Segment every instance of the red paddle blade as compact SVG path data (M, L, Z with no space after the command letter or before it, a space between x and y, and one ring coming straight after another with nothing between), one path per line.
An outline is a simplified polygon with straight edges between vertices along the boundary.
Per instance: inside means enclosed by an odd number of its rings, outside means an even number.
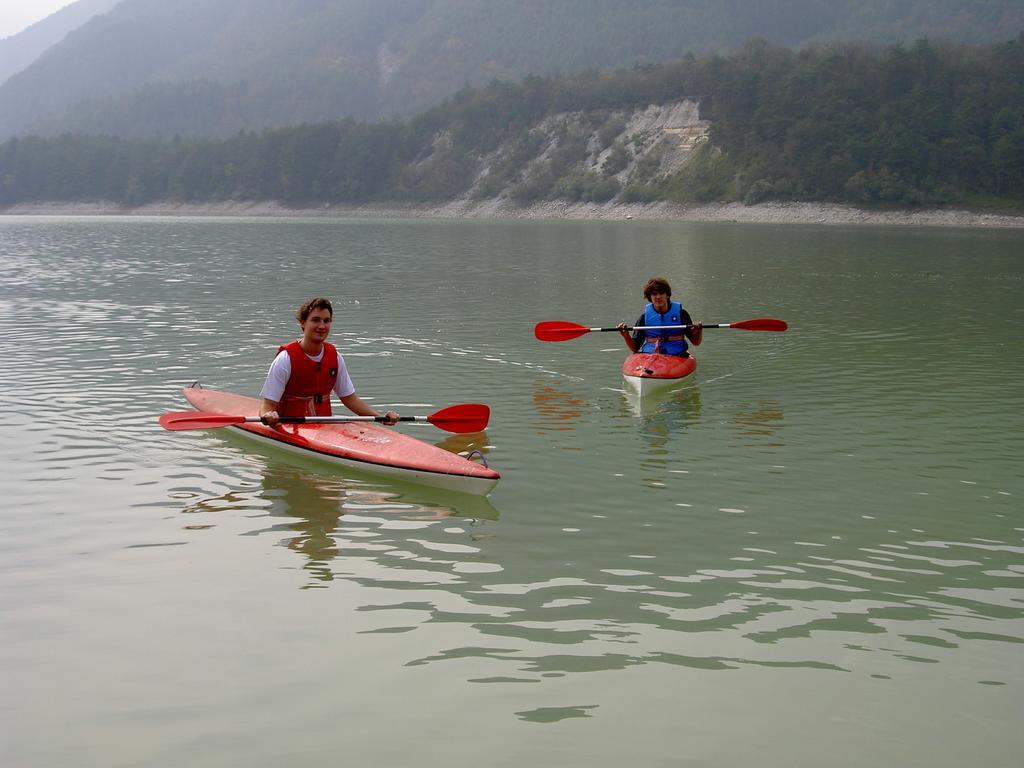
M245 416L191 412L186 412L178 412L166 413L160 416L159 422L165 429L173 431L198 429L217 428L245 422Z
M728 326L732 328L753 331L764 331L783 332L787 330L788 324L783 320L772 318L757 318L733 323Z
M535 335L537 339L543 341L556 342L569 340L587 333L591 330L584 326L565 321L546 321L535 324Z
M455 433L471 433L483 431L488 425L490 410L487 405L479 404L461 404L445 408L426 417L427 421L444 430Z

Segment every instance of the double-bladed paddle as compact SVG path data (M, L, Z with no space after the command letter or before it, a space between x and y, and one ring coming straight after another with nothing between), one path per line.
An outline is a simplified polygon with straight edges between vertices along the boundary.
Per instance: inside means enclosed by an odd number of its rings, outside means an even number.
M470 433L483 431L488 424L490 408L483 404L461 404L448 407L427 416L401 416L399 422L428 422L446 431L456 433ZM167 413L160 416L159 421L164 428L172 431L216 428L246 423L261 423L262 417L186 411ZM279 424L317 424L362 421L386 422L386 416L375 416L342 415L333 416L281 417Z
M535 335L538 340L552 342L566 341L591 332L604 332L619 331L619 327L588 327L565 321L545 321L535 324ZM761 331L784 332L789 327L785 321L774 318L757 318L732 323L700 324L704 329L719 328L729 328L753 331ZM626 330L682 329L696 327L692 325L666 325L662 326L627 326Z

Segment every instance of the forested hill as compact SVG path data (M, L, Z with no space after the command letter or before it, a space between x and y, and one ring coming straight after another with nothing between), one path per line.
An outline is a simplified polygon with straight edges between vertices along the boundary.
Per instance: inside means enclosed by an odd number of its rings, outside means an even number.
M155 201L275 200L298 206L393 201L505 200L523 204L547 200L592 201L838 201L869 205L1024 205L1024 37L990 46L939 45L926 42L884 48L838 45L793 51L754 41L730 56L688 57L677 62L574 77L530 78L517 85L497 81L479 90L468 89L411 121L343 121L243 134L227 140L135 140L76 136L12 139L0 145L0 208L21 202L110 200L132 205Z
M788 48L835 40L889 43L923 38L975 43L1013 39L1024 27L1024 4L1019 0L311 0L285 3L277 0L122 0L113 10L86 23L0 87L0 136L73 132L138 137L164 135L226 137L247 130L352 117L365 120L413 116L467 85L483 85L495 78L515 80L531 75L575 74L732 50L754 36Z
M83 25L95 16L109 11L120 0L78 0L31 26L22 32L0 40L0 84L12 75L28 66L46 50L62 40L67 34Z

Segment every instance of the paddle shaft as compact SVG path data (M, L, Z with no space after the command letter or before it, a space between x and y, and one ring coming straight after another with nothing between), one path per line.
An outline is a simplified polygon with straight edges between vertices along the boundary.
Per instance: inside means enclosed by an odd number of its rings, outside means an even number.
M627 326L624 330L628 331L641 330L680 329L685 329L698 327L695 325L660 325L658 326ZM586 330L592 332L606 332L619 331L619 327L599 327L597 328L587 328ZM701 328L727 328L732 326L728 323L722 323L718 324L701 324Z
M486 428L490 412L488 406L481 404L461 404L448 407L427 416L402 416L397 420L403 422L428 422L447 431L457 433L479 432ZM188 411L160 415L159 422L164 428L174 431L194 429L209 429L249 423L267 423L263 417ZM354 415L322 416L288 416L279 419L278 424L312 424L341 423L353 421L372 421L388 423L387 416L372 416Z
M286 424L308 424L341 423L355 421L372 421L384 423L388 419L384 416L363 416L354 415L350 416L316 416L294 417L280 417L277 423ZM428 422L428 417L408 416L400 416L398 422ZM266 423L263 417L254 416L244 418L244 423Z
M770 331L781 332L787 330L788 326L785 321L774 318L757 318L732 323L672 325L606 327L596 327L590 328L567 321L546 321L535 324L534 332L537 339L543 341L565 341L592 332L636 331L657 330L672 330L683 331L696 328L728 328L751 331Z

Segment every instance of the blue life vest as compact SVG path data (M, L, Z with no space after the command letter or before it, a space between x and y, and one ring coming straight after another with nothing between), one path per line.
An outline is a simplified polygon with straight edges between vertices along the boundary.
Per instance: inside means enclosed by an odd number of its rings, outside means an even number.
M646 330L645 335L646 340L640 350L645 353L651 353L655 352L656 341L660 339L657 351L662 354L675 355L682 355L687 352L688 346L682 327L678 329ZM682 306L677 302L671 302L667 312L663 314L656 312L652 304L648 303L645 308L644 315L644 326L682 325Z

